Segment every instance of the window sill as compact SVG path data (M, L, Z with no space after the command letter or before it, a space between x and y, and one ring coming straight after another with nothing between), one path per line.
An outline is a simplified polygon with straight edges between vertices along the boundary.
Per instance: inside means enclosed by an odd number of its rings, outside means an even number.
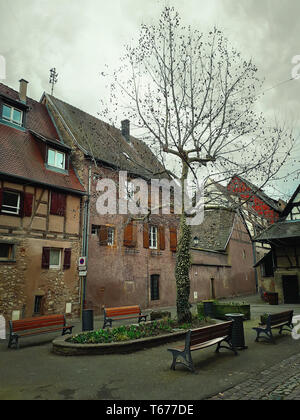
M46 163L45 164L46 169L52 171L52 172L56 172L61 174L68 175L69 173L69 171L65 169L58 168L51 166Z
M3 260L0 259L0 264L7 263L16 263L17 261L15 259Z

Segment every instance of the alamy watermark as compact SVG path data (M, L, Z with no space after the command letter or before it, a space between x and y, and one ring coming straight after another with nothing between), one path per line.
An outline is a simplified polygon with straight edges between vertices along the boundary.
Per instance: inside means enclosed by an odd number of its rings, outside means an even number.
M1 55L0 56L0 80L2 80L6 79L6 62L5 58Z
M292 68L291 76L292 74L292 78L297 80L300 79L300 55L295 55L297 56L293 56L292 60L292 64L296 65Z
M158 179L151 179L151 192L149 195L149 185L145 180L140 178L128 180L127 171L120 171L118 182L106 178L98 181L96 189L99 195L96 204L97 213L101 215L129 214L134 215L145 215L150 213L156 215L160 214L165 215L173 214L180 215L184 211L187 216L187 224L192 226L202 224L204 217L204 182L194 182L192 184L186 180L182 185L180 180Z
M6 324L5 319L1 314L0 317L0 340L5 340L6 338Z
M300 338L300 315L297 315L293 317L292 322L294 326L293 330L292 331L292 338L296 340L299 340Z

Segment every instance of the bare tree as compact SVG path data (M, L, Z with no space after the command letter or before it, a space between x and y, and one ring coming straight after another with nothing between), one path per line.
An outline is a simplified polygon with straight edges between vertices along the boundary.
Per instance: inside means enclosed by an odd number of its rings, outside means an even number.
M220 182L228 180L234 175L244 175L262 185L274 177L286 159L292 147L292 134L283 127L270 127L264 117L255 107L262 83L257 77L257 69L252 60L245 60L216 27L206 35L190 27L181 26L179 15L173 8L165 7L157 25L142 25L137 45L127 45L121 66L112 75L110 103L123 108L122 112L132 121L139 134L156 153L160 161L172 176L180 181L184 195L186 182L191 177L195 180L209 178L216 179ZM177 312L179 321L189 321L191 317L189 302L190 286L189 278L190 260L189 248L191 232L187 222L186 208L182 199L182 211L176 268L177 298ZM103 108L102 116L106 118L111 116L109 107Z

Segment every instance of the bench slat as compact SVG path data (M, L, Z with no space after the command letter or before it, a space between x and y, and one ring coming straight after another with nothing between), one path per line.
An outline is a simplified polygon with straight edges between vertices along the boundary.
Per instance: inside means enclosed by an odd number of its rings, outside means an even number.
M131 306L129 307L111 308L106 308L104 309L107 317L122 316L122 315L139 314L140 312L140 307L138 306Z
M26 319L14 321L11 322L12 332L16 332L21 331L42 328L46 326L53 326L64 325L65 321L65 319L63 315L52 315L54 316L49 316L33 318Z

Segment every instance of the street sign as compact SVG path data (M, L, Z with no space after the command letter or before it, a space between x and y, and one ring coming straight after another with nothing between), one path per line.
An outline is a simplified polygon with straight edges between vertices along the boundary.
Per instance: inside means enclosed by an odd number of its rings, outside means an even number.
M80 256L78 263L78 267L79 271L86 271L86 257L82 256L81 258Z
M79 276L83 277L87 276L87 271L79 271Z

